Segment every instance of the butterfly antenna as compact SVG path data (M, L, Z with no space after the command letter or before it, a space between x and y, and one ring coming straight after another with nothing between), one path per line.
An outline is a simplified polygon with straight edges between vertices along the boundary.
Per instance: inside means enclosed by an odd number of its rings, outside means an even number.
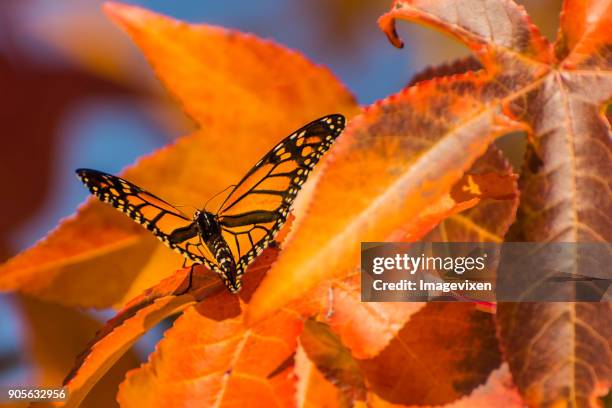
M232 188L236 186L234 185L230 185L221 191L217 193L211 197L207 200L203 207L205 209L209 202L213 199L226 191L230 188Z
M195 207L190 205L176 205L175 203L174 207L181 208L189 207L193 209L195 211L199 210Z

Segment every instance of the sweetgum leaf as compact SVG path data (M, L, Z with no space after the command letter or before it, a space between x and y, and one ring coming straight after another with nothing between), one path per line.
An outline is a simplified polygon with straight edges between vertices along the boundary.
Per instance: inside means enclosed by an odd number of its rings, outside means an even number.
M245 327L241 313L241 306L235 297L226 292L222 292L186 310L166 333L147 363L137 370L128 373L126 380L120 387L118 398L121 406L128 407L171 407L192 404L202 406L245 406L257 401L261 406L274 407L292 406L294 402L295 380L289 369L278 369L295 351L297 338L303 323L298 314L288 309L280 310L271 318L251 327Z
M328 380L308 357L302 347L298 345L295 357L295 374L297 378L296 389L296 406L299 408L317 408L323 406L331 408L340 408L345 406L350 407L350 404L344 395L333 383Z
M297 52L285 48L270 41L260 39L252 35L204 24L187 24L140 8L110 1L105 7L107 14L129 34L146 56L157 75L186 111L200 126L207 129L214 128L209 137L215 139L229 137L229 130L255 133L253 137L270 130L274 135L284 135L295 129L288 128L286 124L303 123L333 112L350 113L357 107L353 97L328 69L316 66ZM237 143L233 148L248 152L252 146L248 143Z
M461 74L470 71L477 71L482 69L482 65L478 59L471 55L470 56L435 66L430 66L412 76L412 77L408 83L407 87L413 86L419 82L433 79L439 77Z
M317 288L292 304L305 315L318 315L318 319L328 324L350 350L353 357L362 359L374 357L393 339L412 315L425 306L421 303L388 302L380 303L361 303L359 268L355 268L350 274L345 277L321 282ZM452 190L462 190L471 186L466 181L473 181L472 175L495 176L497 180L507 180L497 185L505 185L508 189L502 192L501 196L516 195L513 199L496 200L481 196L475 207L456 214L456 208L463 210L462 203L456 203L448 196L430 210L433 215L426 230L439 222L440 214L452 214L422 239L441 242L448 241L485 241L500 242L514 216L518 200L516 183L510 166L497 149L491 147L474 165ZM426 223L421 220L412 220L411 224L420 226L415 229L421 231ZM400 240L409 240L413 235L398 235ZM487 184L477 186L486 192ZM411 227L406 227L402 232L410 231ZM448 212L442 209L450 204Z
M524 8L511 1L506 0L496 1L470 0L465 1L449 0L438 1L432 0L394 0L391 10L379 19L379 25L394 46L403 47L403 43L395 30L395 20L399 18L416 21L433 26L457 38L479 54L485 68L490 69L493 63L497 63L510 56L528 58L534 62L549 63L551 58L548 42L531 22Z
M347 369L355 359L375 358L390 342L395 342L400 330L421 332L410 319L436 320L439 316L437 311L426 308L424 303L361 303L359 270L355 270L353 274L343 279L335 279L307 296L307 300L320 299L319 319L329 324L329 328L339 337L334 341L325 341L334 336L328 331L319 336L314 336L322 330L307 330L311 326L315 328L326 327L318 323L308 323L301 339L307 339L309 346L303 345L309 356L322 373L336 384L338 389L355 390L355 382L349 378L360 378L358 369ZM457 241L479 240L500 242L515 213L518 197L511 200L483 200L474 208L450 217L428 234L427 239ZM488 152L477 161L468 174L481 174L511 175L511 167L495 148L490 148ZM439 337L452 342L457 333L457 326L444 324L437 328ZM447 343L441 341L430 344L429 355L446 354ZM427 373L422 370L410 370L412 381L427 381ZM480 367L479 380L474 383L474 387L485 381L490 371L495 368L493 363L490 368ZM479 334L479 338L487 337L495 341L495 325L489 324L488 329ZM450 370L439 376L441 381L453 381L453 376L458 375ZM449 316L466 306L461 304L448 304ZM457 392L457 397L463 396L468 401L472 396L470 388ZM348 395L353 402L357 403L355 391ZM336 394L324 386L332 394L331 399L337 403ZM510 191L516 191L514 179ZM454 187L467 186L461 182ZM346 346L350 351L350 355L346 354ZM520 397L515 396L515 400L520 401ZM481 397L474 397L476 402ZM377 398L379 403L384 400ZM321 383L316 382L314 387Z
M612 160L612 140L609 123L603 113L612 96L611 54L612 34L609 28L612 17L610 1L566 1L563 6L559 35L554 45L548 44L531 23L524 10L511 1L490 2L475 0L460 3L456 1L394 1L391 11L381 18L380 25L395 45L402 45L394 29L395 19L402 18L432 25L458 38L475 51L491 81L485 88L495 89L506 113L523 124L531 137L521 178L522 198L517 221L509 236L510 240L549 242L612 242ZM612 337L611 304L523 304L499 304L499 323L504 352L515 380L528 404L534 406L565 404L569 406L593 406L596 397L606 393L612 382L612 355L609 351Z
M316 66L299 54L253 36L205 25L188 25L136 7L111 3L105 9L140 45L162 81L203 129L142 159L121 174L127 179L177 205L201 207L207 199L240 179L257 160L281 139L307 122L332 112L349 115L357 109L352 95L326 69ZM91 307L121 305L167 276L182 263L183 258L163 246L148 232L123 215L92 198L72 217L62 222L58 228L33 247L10 260L0 268L0 289L18 291L64 304Z
M470 72L461 75L422 82L369 108L351 121L329 155L328 166L324 168L307 214L295 229L279 258L255 295L249 309L249 319L255 320L289 301L298 298L320 282L330 278L346 276L357 265L359 242L395 240L409 236L411 240L417 240L450 214L456 202L451 205L445 204L445 199L451 199L451 190L495 138L516 128L516 124L501 113L501 106L492 103L480 94L486 90L486 79L481 75ZM465 209L477 204L472 202Z
M358 358L366 358L375 356L394 338L411 316L426 305L422 303L413 303L377 302L367 303L361 302L360 275L358 269L344 279L332 281L328 286L329 296L327 308L322 310L320 319L329 324L332 329L350 350L353 357ZM327 294L325 290L318 295L323 297Z
M353 358L349 349L344 346L339 339L330 329L326 324L310 319L305 322L304 329L301 334L300 339L300 344L310 359L326 378L338 387L346 396L350 401L359 400L365 400L366 389L363 374L358 364Z
M178 313L202 300L210 298L220 299L218 294L226 291L218 278L204 268L196 267L191 275L189 269L179 270L172 276L163 280L131 301L92 338L88 345L79 355L75 364L64 381L68 388L69 394L68 407L77 406L88 394L104 374L141 336L167 316ZM278 250L274 248L268 248L254 262L250 274L245 277L243 290L240 295L242 299L247 300L271 264L276 258ZM238 302L236 298L227 299L223 298L225 302L224 307L237 308Z
M508 367L504 364L499 368L492 372L486 383L475 389L471 394L451 403L436 406L446 408L488 408L493 407L516 408L523 408L524 404L518 391L512 382L512 379ZM406 405L396 404L391 403L381 398L373 393L368 394L368 407L375 408L399 408L406 407Z
M422 405L438 405L450 402L469 394L477 387L485 382L492 370L501 364L501 356L497 345L493 315L476 310L474 305L467 303L449 303L440 302L428 304L411 318L398 334L380 354L374 358L360 361L360 365L373 392L391 403Z
M487 152L477 160L467 174L480 175L491 178L494 188L504 187L505 183L513 183L513 189L501 190L497 196L488 195L490 199L484 200L474 207L453 215L445 219L433 230L425 236L424 240L435 242L503 242L504 237L515 217L517 207L519 203L518 187L513 177L512 168L501 152L492 145ZM502 200L505 191L510 194L514 193L514 197ZM462 184L458 184L452 190L457 190ZM482 188L486 188L489 184L485 184Z

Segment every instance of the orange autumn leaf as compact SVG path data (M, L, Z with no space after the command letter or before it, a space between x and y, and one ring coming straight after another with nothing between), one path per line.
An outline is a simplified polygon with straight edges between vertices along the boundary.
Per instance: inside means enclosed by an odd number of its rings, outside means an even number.
M226 291L223 285L216 276L204 268L196 267L191 275L189 269L180 270L132 300L112 319L108 321L104 327L98 331L87 347L80 353L75 364L64 381L67 387L69 399L65 407L75 407L79 405L99 379L141 336L167 316L178 313L204 299L215 296L219 299L218 293ZM240 295L241 299L248 300L265 272L276 258L278 250L274 248L267 248L251 266L250 274L245 277L245 286ZM225 306L230 307L237 304L236 300L227 301Z
M491 373L486 383L475 389L471 394L451 403L436 406L446 408L487 408L499 406L506 408L520 408L524 407L521 397L513 383L507 365L503 365ZM392 404L372 393L368 394L368 407L373 408L414 408L414 405L410 405ZM433 406L417 405L420 407L431 407Z
M271 407L291 406L295 387L292 372L284 368L285 362L293 355L302 323L301 318L293 311L286 309L278 311L273 318L249 328L244 326L240 305L235 297L225 292L200 302L198 306L187 309L167 332L146 364L128 374L119 391L118 399L122 407L166 407L183 406L188 403L204 406L241 406L248 405L255 401L262 406Z
M369 392L368 401L373 393L378 394L377 399L389 405L438 405L466 397L468 401L474 391L485 384L487 378L499 364L500 360L493 315L483 311L476 305L464 303L359 303L359 282L356 276L334 285L333 303L336 307L330 310L333 316L326 318L342 345L335 345L336 353L348 346L351 355L333 359L325 356L334 355L333 347L329 347L321 356L311 355L321 371L332 378L350 378L336 373L360 373L365 379ZM394 317L394 310L404 316L394 322L385 322L382 318ZM350 387L355 381L343 381L337 387ZM357 369L346 370L351 361L357 365ZM350 288L346 293L342 292L343 287ZM378 332L382 340L374 339ZM335 299L344 296L348 301ZM371 348L366 350L360 342ZM322 344L334 344L325 340ZM316 350L326 350L319 346Z
M440 314L426 308L424 303L364 303L360 301L360 288L358 270L343 280L334 280L306 297L320 299L319 318L327 323L350 350L353 357L361 360L374 357L394 339L400 330L422 332L409 319L416 314L415 319L436 320ZM435 241L468 241L477 239L487 241L500 242L509 224L500 221L512 219L519 198L509 201L485 200L464 214L459 214L446 220L426 237ZM496 150L490 150L486 155L480 158L470 171L475 173L498 171L490 174L507 174L509 182L513 180L510 166ZM470 390L462 390L465 407L472 403L491 404L493 396L488 392L483 397L481 390L470 394ZM438 334L442 339L457 336L456 328L452 325L440 325ZM325 365L322 369L330 374L341 369L336 359L328 358L322 361ZM420 381L427 373L420 370L411 370L411 377L415 381ZM494 339L495 331L493 326L489 324L489 330L481 332L480 337L488 336ZM444 346L431 346L435 349L428 354L435 355L447 347L446 342ZM485 368L479 373L482 382L488 374L489 369ZM383 406L392 405L377 397L377 402ZM451 311L464 305L449 305ZM514 390L514 400L521 400ZM473 311L481 313L480 309L477 305ZM477 390L483 387L490 389L489 385L482 385ZM443 381L452 381L442 375ZM490 218L496 218L497 222L492 223ZM456 223L452 220L456 217L460 217ZM478 386L478 381L472 386Z
M240 179L252 165L282 138L305 123L330 112L353 113L356 108L353 98L327 69L316 66L297 53L252 36L204 25L190 26L136 7L111 3L105 9L140 44L161 79L203 129L143 159L122 173L129 180L177 205L201 207L207 199ZM88 307L104 307L123 304L146 288L154 285L181 265L183 258L159 244L148 232L107 206L92 198L46 238L0 267L0 290L15 290L64 304Z
M445 220L475 207L485 199L504 200L511 204L514 198L518 198L518 193L515 174L498 172L479 174L472 174L468 171L451 189L450 193L444 195L437 201L424 210L414 219L391 234L387 240L392 241L417 241L426 233L439 224L441 220ZM503 221L513 217L516 206L511 205L511 212L497 221ZM504 227L501 233L505 233ZM507 228L509 223L505 223Z
M504 403L520 405L521 399L508 374L507 367L496 370L500 357L495 334L492 314L480 312L473 304L431 303L413 315L395 339L376 357L369 359L353 359L345 346L323 324L308 321L301 336L307 355L323 374L336 384L337 389L352 397L349 401L355 402L364 380L368 383L368 406L392 407L409 406L497 406ZM436 382L438 386L423 386L422 382ZM442 404L443 400L454 401Z
M512 381L512 377L506 364L504 364L492 372L488 378L486 383L478 387L468 396L462 398L455 402L446 405L445 408L487 408L493 406L503 406L507 408L520 408L524 406L520 394Z
M466 303L440 303L428 303L428 304L413 316L398 334L378 356L359 362L369 384L371 390L389 402L410 405L438 405L448 403L471 393L476 387L485 382L491 371L500 365L501 359L495 334L493 316L475 309L474 305Z
M341 408L343 396L339 389L322 374L308 357L302 347L298 346L295 357L296 393L296 406L299 408L317 408L323 406L331 408Z
M314 291L310 297L321 299L318 310L318 319L328 324L339 337L344 345L348 347L355 358L366 358L375 356L380 352L404 325L414 313L418 312L426 304L422 303L368 302L361 302L361 294L359 270L355 269L352 273L343 279L333 280Z
M118 3L108 2L105 6L106 13L128 33L146 56L158 77L181 104L186 112L202 127L214 129L208 137L216 142L234 135L228 131L250 134L254 138L262 137L269 131L278 141L279 135L286 135L296 128L295 124L304 124L311 120L333 112L344 113L355 113L356 103L353 97L328 69L315 65L297 52L251 35L205 24L187 24L140 8ZM241 153L249 153L255 145L246 143L235 143L232 149L236 157L243 157ZM266 146L260 146L259 151L263 153Z
M411 316L426 305L422 303L390 302L361 302L361 295L359 271L354 269L353 273L343 279L336 279L318 289L312 297L323 299L318 318L327 323L351 351L353 357L361 359L370 358L378 354L401 329ZM480 157L465 176L451 190L460 190L472 176L483 176L475 179L492 179L503 182L496 186L500 197L515 194L514 200L480 200L476 206L461 212L457 211L458 204L448 212L453 213L421 239L433 242L501 242L514 215L518 204L517 189L511 167L498 150L491 147L484 156ZM398 240L409 240L412 234L400 235ZM478 189L486 190L488 183L483 183ZM420 226L424 224L416 221L412 223ZM449 196L443 202L452 202Z
M501 181L493 186L498 191L497 198L505 197L508 199L482 200L475 206L462 212L454 214L444 220L422 239L431 242L492 242L501 243L515 217L516 210L519 203L518 187L512 167L501 152L492 145L484 156L480 157L462 180L471 175L479 175L487 179ZM476 188L485 191L489 189L490 183L477 184ZM451 194L458 189L464 190L461 182L452 187ZM505 194L514 194L512 200Z
M359 400L365 400L366 388L363 374L357 362L352 358L350 349L344 346L336 335L330 330L328 325L318 322L313 319L310 319L305 322L303 330L300 337L300 344L308 357L323 375L327 379L336 385L337 389L342 392L345 399L351 402Z
M317 314L319 319L327 323L350 350L353 358L364 359L374 357L393 339L411 317L426 305L422 303L401 303L391 302L379 303L373 302L367 303L361 302L359 271L355 269L351 274L343 279L336 279L323 284L316 290L305 297L309 300L306 304L301 300L296 301L306 308L305 314ZM483 200L470 210L452 216L444 221L427 235L426 239L433 241L484 241L501 242L516 209L519 197L515 196L513 200ZM516 192L515 180L510 166L496 149L490 148L485 155L479 158L468 174L490 176L497 180L506 180L507 190L499 195L504 196ZM469 175L463 178L456 186L463 186Z
M525 57L525 61L514 61L519 65L538 64L546 64L551 62L552 58L548 42L532 23L524 8L511 1L496 2L493 9L487 9L486 5L476 0L468 0L462 9L450 6L457 6L456 0L434 1L436 0L394 0L390 11L383 15L378 22L380 27L394 46L402 49L403 43L395 30L396 19L410 20L438 28L451 35L455 36L473 50L486 68L493 69L510 55L515 54ZM460 18L464 15L475 15L484 19L494 16L496 25L480 25L484 20ZM538 68L529 70L529 72L536 72ZM532 79L527 77L522 80Z
M127 350L145 333L166 317L179 312L192 304L193 298L189 296L180 297L168 296L153 301L139 310L131 316L124 316L121 312L118 316L119 322L109 322L102 333L94 338L95 343L84 351L78 359L79 365L69 373L67 388L69 398L65 405L61 404L58 406L77 407L89 393L91 389L122 355Z
M425 234L446 216L475 205L476 200L457 203L450 196L451 190L496 137L517 128L516 124L502 115L500 107L483 100L477 92L466 92L462 89L479 89L487 83L472 72L455 77L423 82L373 106L351 121L329 156L328 162L303 221L298 224L283 252L256 294L248 312L248 317L254 321L292 300L299 298L319 282L346 274L356 265L360 242L393 240L409 235L413 241Z
M563 4L558 37L551 45L530 21L524 9L510 1L496 2L490 6L478 1L457 2L450 0L395 0L391 10L378 21L394 45L402 46L394 27L396 19L403 19L430 24L456 37L474 50L487 72L502 72L503 80L490 83L490 88L502 90L504 112L524 124L530 138L521 175L522 199L508 240L530 242L612 242L612 232L609 215L612 211L611 178L612 141L609 122L604 114L612 96L610 49L612 45L612 4L608 0L596 1L566 0ZM595 406L597 399L609 392L612 381L610 343L612 328L609 317L612 307L609 303L580 304L559 302L549 304L505 303L497 306L500 338L511 372L527 404L534 406ZM583 273L577 252L571 262L578 277ZM464 18L474 12L481 18ZM483 21L495 21L486 26Z

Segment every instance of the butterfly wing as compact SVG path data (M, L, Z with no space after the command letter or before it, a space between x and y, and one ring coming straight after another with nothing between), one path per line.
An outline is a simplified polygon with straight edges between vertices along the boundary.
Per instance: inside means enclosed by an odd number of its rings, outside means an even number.
M269 245L286 220L287 216L299 190L318 161L344 129L346 119L341 115L336 114L323 117L308 124L291 134L277 145L254 166L235 187L223 203L219 212L219 219L225 239L236 258L237 276L241 276L250 262Z
M150 231L167 246L195 262L204 264L212 270L219 271L214 258L206 246L201 242L197 226L193 220L172 205L158 197L123 179L100 171L88 169L76 169L77 174L93 195L123 212Z

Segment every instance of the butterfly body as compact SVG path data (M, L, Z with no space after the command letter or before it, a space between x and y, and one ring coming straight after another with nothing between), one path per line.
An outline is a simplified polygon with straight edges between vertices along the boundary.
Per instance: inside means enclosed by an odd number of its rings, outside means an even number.
M194 216L194 222L197 226L201 239L208 248L218 262L219 267L224 278L224 281L232 293L239 292L242 283L237 279L237 270L235 261L229 246L223 237L221 224L219 222L218 216L208 211L197 211Z
M92 194L121 211L143 226L170 248L196 263L202 264L219 275L230 292L235 293L241 289L241 278L249 264L267 247L273 242L275 236L283 225L299 190L318 161L344 129L345 120L342 115L328 115L312 122L299 129L284 139L271 150L234 186L216 214L202 209L190 217L169 203L124 179L92 169L77 169L77 174Z

